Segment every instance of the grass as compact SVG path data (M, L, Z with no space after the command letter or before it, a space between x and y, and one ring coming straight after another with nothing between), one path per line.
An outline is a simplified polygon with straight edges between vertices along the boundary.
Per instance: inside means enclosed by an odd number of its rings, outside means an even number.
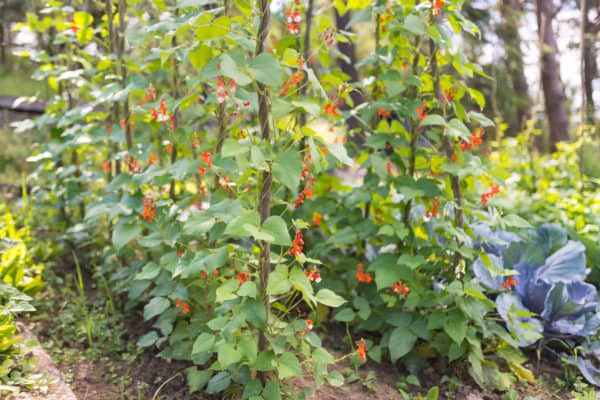
M23 96L37 96L42 99L46 97L47 89L46 83L42 81L36 81L30 77L34 70L31 66L21 62L13 60L14 61L6 65L0 65L0 95L7 96L14 96L18 97Z

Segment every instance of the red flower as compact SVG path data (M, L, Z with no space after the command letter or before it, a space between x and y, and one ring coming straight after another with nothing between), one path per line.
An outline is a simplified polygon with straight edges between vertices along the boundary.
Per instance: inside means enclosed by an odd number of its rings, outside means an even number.
M439 198L435 198L433 201L432 208L431 210L427 210L425 216L429 219L433 217L438 217L439 213Z
M320 227L321 221L321 216L319 214L315 213L316 214L313 214L312 222L314 226L319 227Z
M239 283L239 287L240 286L245 282L250 280L250 279L249 275L244 272L239 272L237 275L237 279Z
M396 294L400 294L404 296L405 295L410 292L410 290L408 286L404 283L401 281L397 281L399 282L394 283L393 288L393 292Z
M419 107L418 106L416 112L417 110L418 117L420 121L424 120L428 115L428 114L426 110L426 105L424 101Z
M388 175L391 175L392 173L392 163L389 161L387 161L386 164L386 171Z
M169 154L171 154L173 149L173 145L170 143L169 142L166 146L166 147L165 151Z
M316 266L312 266L308 271L305 271L305 274L311 283L312 282L320 283L321 279L321 276L319 270Z
M163 115L167 115L168 113L168 111L165 100L164 98L161 98L160 102L159 107Z
M360 341L356 341L355 344L357 347L357 352L359 356L359 357L363 362L367 360L366 353L367 348L365 339L363 337Z
M333 27L329 27L324 31L323 36L325 43L331 45L333 44L335 40L334 37L335 33L335 29Z
M229 90L228 92L225 88L225 84L221 75L220 74L217 78L217 99L219 103L223 103L224 101L230 97ZM234 83L234 89L235 87L235 81ZM231 80L230 82L230 87L231 85Z
M499 193L500 191L500 186L498 185L493 185L488 192L482 193L481 196L482 205L486 206L488 203L488 199L493 196Z
M363 282L368 283L372 282L372 277L370 273L368 272L364 272L364 265L360 262L356 267L356 277L359 282Z
M111 165L110 161L106 161L103 163L103 167L102 167L104 171L109 172L111 169Z
M338 107L335 103L329 102L327 102L324 107L324 114L326 115L339 116L340 114L338 108Z
M307 328L299 332L300 335L304 335L310 332L313 328L313 324L312 320L309 319L305 321L306 325Z
M141 214L142 218L144 218L147 222L152 223L153 219L156 215L156 204L154 198L150 196L146 196L148 197L143 197L142 202L143 202L144 210Z
M200 176L203 177L205 176L206 171L204 167L200 166L198 166L198 171Z
M445 0L433 0L431 7L432 8L432 12L434 16L440 16L441 14L441 10L443 7L445 3Z
M174 131L176 130L175 117L176 116L172 115L170 117L170 121L173 132Z
M176 304L176 308L182 308L182 312L184 315L189 313L189 306L188 304L181 301L182 300L177 300Z
M210 152L203 152L201 156L202 160L207 166L209 169L212 167L212 153Z
M148 161L148 165L152 165L158 162L158 157L153 153L152 153L149 158Z
M502 287L510 291L511 289L512 291L512 287L516 286L516 281L513 275L509 275L502 283Z
M391 111L380 108L379 108L377 112L379 116L383 118L387 118L390 117L391 113Z
M155 107L151 107L151 115L154 120L157 120L159 116L157 109Z
M304 243L302 234L300 230L297 230L296 233L295 239L293 242L292 246L292 250L290 251L290 255L293 256L297 256L301 254L303 250L303 245Z

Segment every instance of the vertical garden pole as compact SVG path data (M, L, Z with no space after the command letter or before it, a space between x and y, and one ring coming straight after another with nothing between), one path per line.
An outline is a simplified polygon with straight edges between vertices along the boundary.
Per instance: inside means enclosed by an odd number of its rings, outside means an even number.
M265 330L268 325L270 304L269 297L266 292L270 270L270 243L261 240L260 244L261 250L259 270L260 280L260 289L261 295L265 309L265 328L259 331L258 346L258 351L262 352L267 350L267 340ZM271 142L271 130L269 122L269 117L270 109L267 89L264 84L257 82L258 92L258 115L262 136L262 140L266 142ZM272 179L272 173L270 165L268 170L262 172L260 186L259 209L261 226L270 215L270 210ZM270 23L270 12L268 0L259 0L260 23L257 38L257 42L255 54L258 55L265 51L265 44L269 29Z

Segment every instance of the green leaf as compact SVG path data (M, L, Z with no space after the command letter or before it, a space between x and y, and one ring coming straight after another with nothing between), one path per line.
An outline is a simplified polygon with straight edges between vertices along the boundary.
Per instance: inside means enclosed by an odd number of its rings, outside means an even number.
M467 328L467 321L464 315L460 310L454 310L449 312L448 316L444 324L444 330L448 335L456 344L460 345L464 339L466 334Z
M455 118L448 123L446 130L446 134L451 137L460 138L466 141L470 141L470 136L471 134L468 128L464 124L464 123L459 120Z
M274 177L282 184L290 189L295 194L297 193L302 170L302 161L296 148L290 148L280 155L274 163L272 169Z
M256 231L258 229L260 217L257 211L251 210L243 210L241 215L237 217L228 224L224 232L225 235L235 237L248 237L252 235L247 228L248 225L255 227Z
M468 112L468 117L473 119L479 123L482 127L492 127L495 125L493 121L488 118L484 115L480 113L472 111Z
M242 355L240 351L232 344L227 342L222 344L217 347L217 354L219 363L222 369L226 369L230 364L238 363L241 359Z
M139 339L137 343L137 346L144 348L144 347L148 347L154 344L158 339L158 335L156 331L150 331Z
M242 297L247 297L256 298L257 294L257 290L256 285L255 283L251 281L246 281L248 282L244 282L238 291L238 295Z
M132 240L141 234L142 230L141 226L137 224L132 224L122 223L117 225L113 231L112 238L113 244L117 250L121 249L123 247Z
M267 295L277 295L287 293L291 288L291 284L288 278L288 269L286 265L280 265L282 264L276 266L274 271L270 274L268 283L267 288Z
M283 70L273 55L268 53L262 53L250 61L248 68L248 70L254 79L266 85L278 87L282 85L283 82L282 77Z
M355 312L350 308L346 307L337 312L334 318L335 320L343 322L349 322L353 320L356 316Z
M250 148L242 144L238 141L231 138L224 139L223 146L221 152L221 157L232 157L243 154L247 153Z
M270 243L277 245L288 246L292 244L290 236L285 221L279 216L275 215L268 218L264 223L262 227L263 231L271 235L273 238Z
M209 370L204 370L200 371L197 367L189 367L184 370L187 380L190 393L196 392L203 388L209 381L211 377L212 372Z
M533 227L529 222L515 214L510 214L503 217L502 221L505 225L509 227L520 228L529 229L533 229Z
M294 266L291 271L289 280L295 289L301 292L306 302L314 302L313 292L313 288L310 282L306 276L300 268L296 266Z
M263 389L262 397L266 400L281 400L281 389L279 383L275 380L270 380L266 385L264 391Z
M190 62L197 72L200 72L206 65L210 60L212 56L212 51L211 47L207 46L207 45L203 43L188 53L189 58Z
M199 336L195 339L192 349L192 356L197 354L212 351L213 346L215 341L215 335L204 332Z
M230 384L231 378L230 374L226 371L222 371L217 374L211 378L206 389L206 393L213 394L221 392L225 390Z
M424 257L420 255L418 255L414 256L406 253L398 257L397 264L406 266L410 269L413 270L417 268L419 266L425 264L426 261Z
M400 358L409 353L413 348L417 340L417 336L410 331L403 327L399 327L394 329L390 335L389 342L389 348L391 361L394 363Z
M170 307L170 301L163 297L153 297L150 301L144 308L144 312L143 313L145 322L146 321L162 313Z
M422 19L415 15L408 15L404 22L404 28L409 31L415 34L420 35L426 35L426 28L424 23Z
M442 116L435 114L431 114L426 117L420 122L420 126L445 126L446 122Z
M227 54L224 54L221 56L220 67L223 75L234 80L238 85L244 86L252 82L238 67L233 59Z
M485 106L485 98L483 94L479 91L475 89L471 88L467 88L467 90L472 99L476 102L480 109L483 110Z
M244 304L244 310L247 319L254 327L259 328L264 328L266 317L266 312L265 307L262 301L258 299L247 298Z
M297 377L302 376L302 369L300 363L296 357L291 352L287 352L282 355L278 361L278 371L280 379L284 379L292 377Z
M346 165L351 167L354 166L354 162L348 155L346 149L343 144L339 143L327 143L327 147L329 151L337 160Z
M230 300L234 299L238 296L234 292L239 288L239 282L235 279L230 279L216 289L216 301L220 303Z
M275 357L272 350L268 350L258 354L256 362L254 366L256 370L264 372L271 371L274 369L274 361Z
M317 302L330 307L339 307L347 301L329 289L320 289L316 295Z
M160 272L160 266L154 262L150 262L144 266L142 270L137 274L136 274L134 279L139 280L150 279L154 279Z

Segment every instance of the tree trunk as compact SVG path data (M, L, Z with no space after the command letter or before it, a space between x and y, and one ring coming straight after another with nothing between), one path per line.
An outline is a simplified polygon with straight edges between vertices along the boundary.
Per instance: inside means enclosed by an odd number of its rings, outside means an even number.
M593 25L589 19L589 12L592 1L588 0L580 0L581 12L581 58L582 100L582 123L593 124L595 119L594 112L593 85L592 83L597 74L597 68L595 56L594 38L595 36Z
M527 120L531 118L531 99L529 95L529 89L524 70L523 53L521 47L521 38L519 33L519 29L522 10L521 3L517 0L502 0L500 10L503 18L503 22L498 31L504 43L504 47L506 54L507 69L512 81L512 88L516 98L516 117L513 123L515 130L519 131L523 129Z
M3 22L0 22L0 63L5 64L6 64L7 60L6 49L8 45L7 41L5 37L5 26Z
M552 0L536 0L536 11L541 54L541 81L543 90L546 116L549 128L549 139L550 151L556 151L556 142L569 140L568 127L568 116L565 101L565 96L560 76L560 66L557 54L557 44L552 25L553 11L554 13Z
M338 49L345 56L338 58L338 64L341 71L350 77L349 83L354 83L359 81L359 73L355 66L356 64L356 52L354 43L349 41L344 43L340 42L337 43ZM352 13L348 11L341 16L335 7L335 18L337 30L348 30L347 26L351 18ZM357 90L353 90L350 95L354 104L353 103L353 108L364 102L362 93ZM352 131L359 128L360 124L359 120L353 117L347 119L346 124L349 131ZM355 142L362 142L362 135L356 134L355 133L352 137Z

